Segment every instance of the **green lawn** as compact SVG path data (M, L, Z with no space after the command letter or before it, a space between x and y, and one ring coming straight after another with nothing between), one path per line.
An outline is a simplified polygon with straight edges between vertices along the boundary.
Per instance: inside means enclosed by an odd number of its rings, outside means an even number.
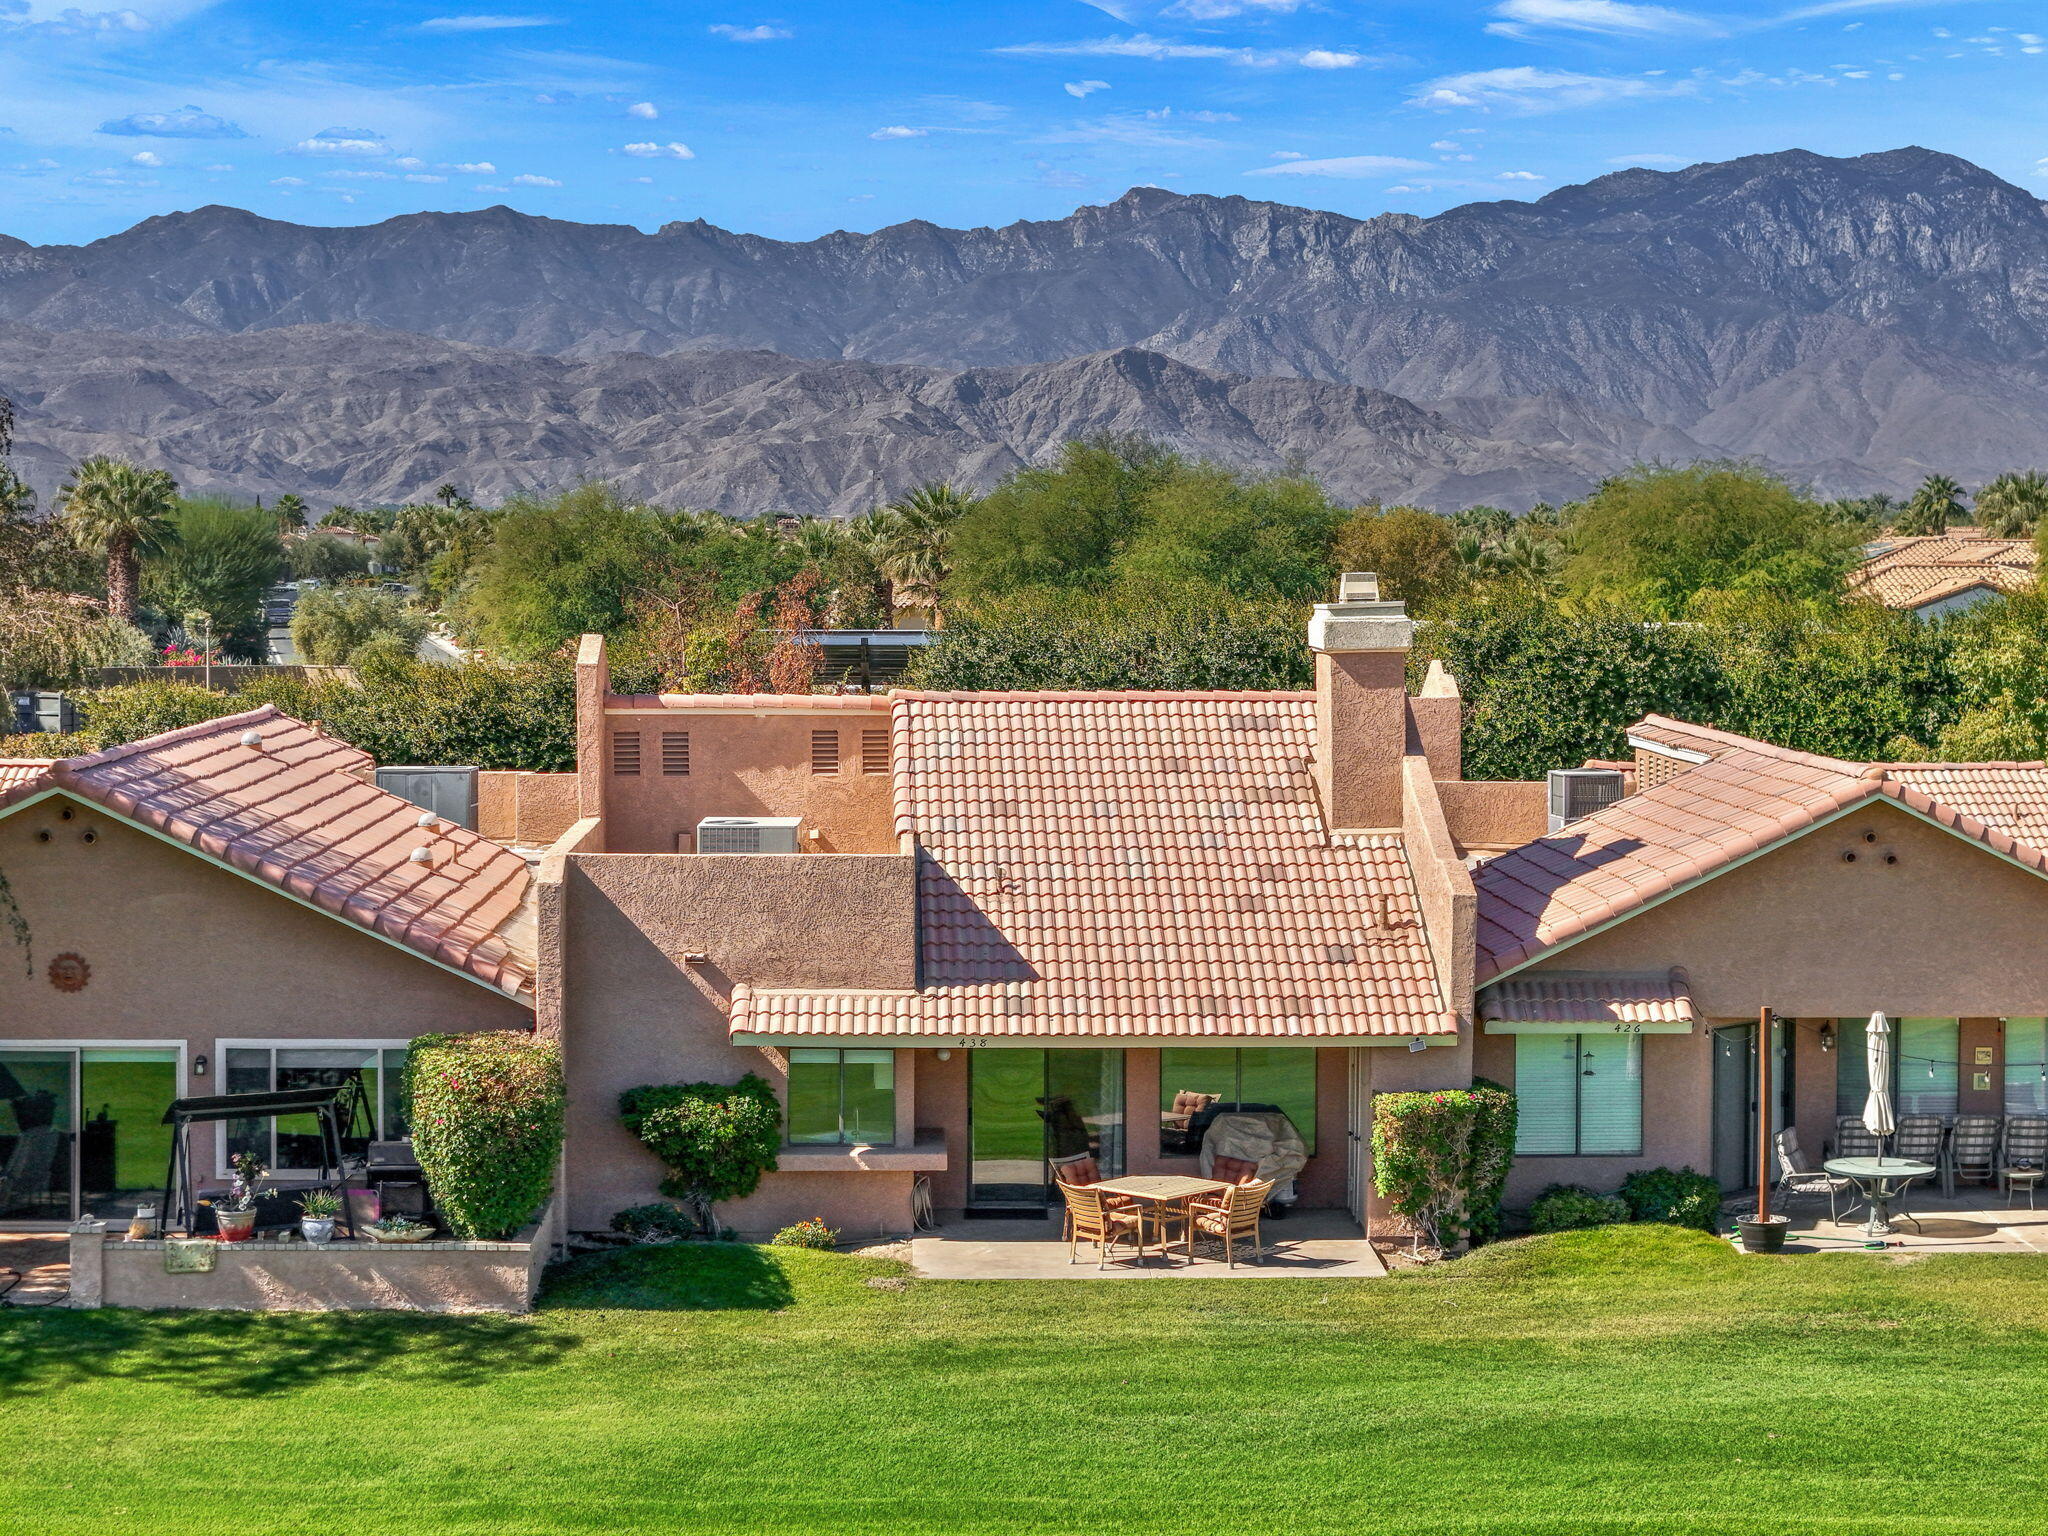
M1894 1261L1869 1255L1747 1260L1698 1233L1642 1227L1510 1242L1439 1270L1380 1281L925 1283L884 1262L735 1245L649 1249L581 1261L558 1273L541 1313L527 1320L0 1311L0 1530L26 1536L598 1532L1346 1532L2040 1532L2048 1517L2048 1265L2027 1256Z

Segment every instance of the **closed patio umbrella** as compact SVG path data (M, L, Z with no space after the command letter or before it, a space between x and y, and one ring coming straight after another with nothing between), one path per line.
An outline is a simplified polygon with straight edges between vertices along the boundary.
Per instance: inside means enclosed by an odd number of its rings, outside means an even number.
M1881 1011L1870 1016L1866 1033L1866 1066L1869 1089L1862 1116L1864 1127L1880 1140L1880 1158L1883 1150L1883 1139L1895 1132L1896 1124L1890 1089L1891 1031L1887 1018Z

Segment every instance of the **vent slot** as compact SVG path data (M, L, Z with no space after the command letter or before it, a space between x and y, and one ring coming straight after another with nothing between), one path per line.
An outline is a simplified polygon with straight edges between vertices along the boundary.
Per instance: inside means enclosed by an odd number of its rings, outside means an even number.
M861 738L860 771L865 774L887 774L891 769L890 732L885 728L862 730Z
M661 735L661 771L664 776L687 776L690 772L690 740L688 731L663 731Z
M615 776L639 776L642 770L641 733L635 732L616 732L612 739L612 771Z
M811 769L814 774L825 775L838 774L840 766L840 741L838 730L814 730L811 734Z

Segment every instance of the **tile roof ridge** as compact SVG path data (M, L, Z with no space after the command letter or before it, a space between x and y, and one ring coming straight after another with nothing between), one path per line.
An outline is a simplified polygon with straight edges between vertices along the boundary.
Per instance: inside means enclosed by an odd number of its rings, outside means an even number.
M1645 726L1670 730L1724 744L1731 750L1741 750L1819 766L1853 776L1860 776L1869 765L1865 762L1843 759L1784 746L1724 729L1703 725L1653 713L1645 716L1628 730L1634 732Z
M1310 690L891 690L890 699L911 702L1005 702L1054 703L1067 702L1311 702L1315 696Z
M57 767L68 773L122 761L142 752L250 727L277 718L292 719L274 704L266 703L250 710L213 718L98 750L58 760Z
M1890 773L1895 770L2012 770L2040 772L2048 768L2048 761L2038 760L1969 760L1949 762L1934 760L1898 760L1875 764Z

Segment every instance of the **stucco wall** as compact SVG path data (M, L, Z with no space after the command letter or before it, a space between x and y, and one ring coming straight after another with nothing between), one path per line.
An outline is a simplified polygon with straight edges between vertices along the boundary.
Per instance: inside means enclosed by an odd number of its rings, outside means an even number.
M677 833L691 833L706 816L799 816L818 837L805 845L819 852L884 853L896 852L890 772L862 772L862 732L889 729L888 700L877 696L873 711L778 709L760 714L716 713L696 709L640 712L607 709L603 763L607 848L614 852L677 852ZM643 763L637 777L613 774L611 743L622 732L640 733ZM660 741L664 731L689 733L689 774L663 774ZM833 731L839 742L838 771L821 774L812 769L813 732ZM679 851L694 850L686 837Z
M914 860L907 856L697 856L605 854L567 856L563 876L563 1040L569 1091L567 1185L569 1226L577 1230L604 1228L618 1209L657 1198L661 1167L618 1122L617 1096L635 1085L699 1080L734 1081L750 1070L768 1079L782 1095L786 1075L779 1052L729 1045L726 1003L733 985L908 988L916 966ZM890 1172L771 1174L757 1196L720 1208L723 1220L748 1232L822 1214L845 1227L872 1221L891 1231L907 1226L910 1173ZM702 964L685 964L689 952L707 956Z
M553 774L518 771L485 771L478 774L478 832L495 840L543 848L562 835L578 818L578 788L575 774Z
M55 796L0 818L0 860L31 931L34 967L26 976L13 943L0 938L0 1041L115 1040L183 1043L187 1068L199 1052L211 1058L209 1077L186 1077L186 1093L223 1092L218 1039L406 1039L425 1032L529 1028L532 1014L519 1003L249 880L70 798ZM60 953L77 953L91 966L89 983L75 994L58 991L47 977L48 962ZM211 1127L197 1127L192 1142L203 1169L213 1169Z
M1547 785L1541 781L1440 781L1436 785L1449 829L1462 849L1494 851L1516 846L1546 836L1548 823Z

